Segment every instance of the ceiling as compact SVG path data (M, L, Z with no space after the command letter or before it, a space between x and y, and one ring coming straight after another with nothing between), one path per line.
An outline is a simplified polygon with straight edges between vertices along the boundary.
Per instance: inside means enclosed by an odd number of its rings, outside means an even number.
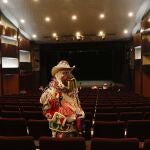
M2 0L0 2L0 8L4 15L19 28L24 35L28 38L35 41L40 42L52 43L55 42L63 42L86 41L114 40L125 39L130 37L140 29L140 22L143 16L150 8L150 0L6 0L9 2L4 4ZM76 39L75 34L78 30L82 35L81 39ZM101 37L96 36L101 29L105 34L105 36ZM51 17L49 22L45 22L45 16ZM51 34L55 32L57 33L57 38L53 38ZM77 19L72 21L71 17L72 15L76 15ZM128 17L128 12L133 12L133 17ZM105 16L102 20L99 16L102 12ZM123 31L127 28L128 33L124 35ZM26 23L21 23L19 19L24 19ZM31 36L36 33L37 37L35 39Z

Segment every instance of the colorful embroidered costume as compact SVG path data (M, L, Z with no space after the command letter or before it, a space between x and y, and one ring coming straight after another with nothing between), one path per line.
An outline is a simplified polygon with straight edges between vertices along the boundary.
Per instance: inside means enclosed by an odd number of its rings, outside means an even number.
M52 81L49 83L49 87L43 92L41 96L40 101L43 105L43 113L45 116L49 121L49 127L52 131L53 137L55 137L59 135L63 136L74 132L74 133L81 132L81 118L84 118L84 111L82 110L78 96L78 90L76 80L74 76L73 76L71 72L75 67L76 66L70 67L70 66L67 61L63 60L57 64L57 65L52 68L52 72L51 72L53 77Z

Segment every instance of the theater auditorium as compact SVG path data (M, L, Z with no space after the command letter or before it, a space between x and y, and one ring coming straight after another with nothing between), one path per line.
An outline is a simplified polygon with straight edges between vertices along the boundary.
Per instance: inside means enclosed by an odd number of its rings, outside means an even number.
M86 150L150 150L150 0L0 0L0 150Z

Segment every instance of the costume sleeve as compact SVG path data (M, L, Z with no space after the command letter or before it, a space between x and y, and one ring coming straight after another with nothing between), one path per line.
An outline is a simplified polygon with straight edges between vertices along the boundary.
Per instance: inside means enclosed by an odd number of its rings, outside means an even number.
M43 92L40 98L40 103L43 104L42 111L43 109L43 115L44 113L45 117L50 119L53 115L56 110L57 110L59 105L56 95L57 95L55 90L53 89L48 88L48 89Z
M42 94L40 98L40 103L43 104L43 105L48 103L49 96L50 98L51 96L51 88L50 90L49 88L45 90Z

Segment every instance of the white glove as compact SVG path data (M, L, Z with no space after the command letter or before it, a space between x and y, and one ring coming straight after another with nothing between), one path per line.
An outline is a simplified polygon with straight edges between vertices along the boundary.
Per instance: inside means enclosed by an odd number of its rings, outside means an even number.
M83 110L81 108L79 111L79 108L76 112L77 116L80 118L84 118L85 116L85 114Z

